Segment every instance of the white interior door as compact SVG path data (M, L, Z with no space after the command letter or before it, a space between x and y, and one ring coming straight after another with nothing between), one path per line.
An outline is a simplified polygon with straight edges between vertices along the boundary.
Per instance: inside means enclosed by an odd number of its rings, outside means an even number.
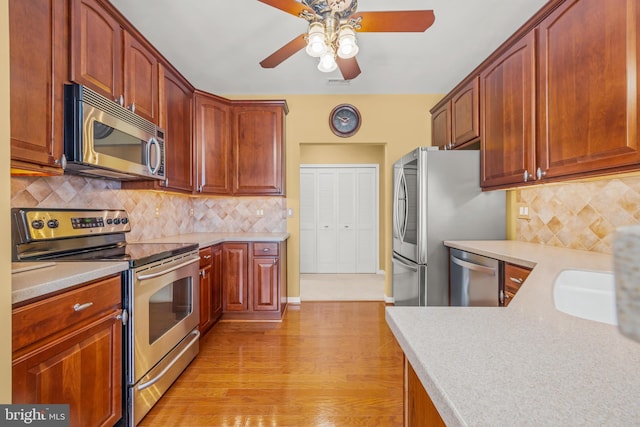
M302 165L300 175L300 273L376 273L378 266L378 165Z

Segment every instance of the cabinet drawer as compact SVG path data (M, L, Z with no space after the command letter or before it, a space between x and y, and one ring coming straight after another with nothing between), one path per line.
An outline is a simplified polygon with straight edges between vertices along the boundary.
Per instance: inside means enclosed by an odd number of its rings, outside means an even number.
M77 328L84 322L101 314L120 307L121 301L121 279L118 275L89 283L85 286L30 304L14 309L12 315L12 351L14 352L28 345L71 327Z
M506 307L508 304L515 295L524 281L525 281L531 271L531 269L508 263L505 263L504 272L505 272L504 279L505 303Z
M263 242L253 243L253 256L275 256L279 255L279 244L276 242L269 242L267 243Z
M209 265L210 265L212 258L212 249L209 245L209 247L203 248L199 250L200 261L199 266L201 269Z

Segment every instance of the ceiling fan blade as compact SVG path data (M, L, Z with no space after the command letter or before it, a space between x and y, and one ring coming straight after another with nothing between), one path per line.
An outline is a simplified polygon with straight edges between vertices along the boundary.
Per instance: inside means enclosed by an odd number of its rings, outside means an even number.
M258 0L258 1L296 16L298 16L305 10L313 14L313 11L309 8L303 4L295 0Z
M273 68L281 63L300 50L306 47L306 42L305 38L306 34L301 34L260 62L260 65L264 68Z
M417 10L415 11L383 11L361 12L355 14L350 17L356 19L362 17L361 28L357 32L423 32L431 26L435 20L435 16L432 10Z
M338 66L345 80L351 80L358 76L361 72L360 68L357 61L355 57L347 59L344 59L337 56L336 61Z

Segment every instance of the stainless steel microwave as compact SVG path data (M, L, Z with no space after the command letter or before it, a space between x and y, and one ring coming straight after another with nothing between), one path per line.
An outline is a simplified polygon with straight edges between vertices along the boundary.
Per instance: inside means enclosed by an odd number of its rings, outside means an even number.
M64 126L64 150L63 169L67 172L91 176L122 180L151 179L165 179L164 130L117 103L101 95L82 85L73 83L65 85Z

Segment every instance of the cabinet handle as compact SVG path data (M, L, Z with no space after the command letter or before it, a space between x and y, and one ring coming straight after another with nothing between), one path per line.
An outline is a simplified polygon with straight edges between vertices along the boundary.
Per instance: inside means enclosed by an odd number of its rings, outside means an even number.
M540 167L539 167L536 172L537 179L539 180L546 176L547 172L543 172Z
M526 170L525 169L523 176L524 182L528 182L529 180L530 179L534 177Z
M123 95L118 96L120 97L115 98L115 100L114 101L121 106L124 106L124 100Z
M263 252L268 252L271 250L268 248L263 248Z
M128 107L126 108L130 110L130 111L135 113L135 103L130 104Z
M93 304L93 302L89 302L82 304L76 303L73 307L74 311L78 312L86 309L92 306Z
M521 284L523 283L523 279L521 278L509 277L510 281L515 282L513 283Z
M207 260L211 258L211 255L206 255L205 254L204 259Z
M205 272L206 271L202 270L199 272L199 276L203 278L205 277Z
M275 258L274 257L273 262L274 265L277 264L278 260L279 259Z

